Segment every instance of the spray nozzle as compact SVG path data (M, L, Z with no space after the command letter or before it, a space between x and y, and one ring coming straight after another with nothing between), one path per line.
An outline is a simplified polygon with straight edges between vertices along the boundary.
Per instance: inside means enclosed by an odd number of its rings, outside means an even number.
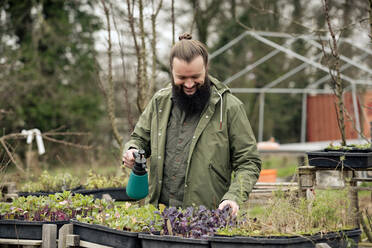
M140 150L133 153L133 155L135 159L135 163L133 168L133 172L138 175L142 175L146 174L146 164L145 151L141 149Z

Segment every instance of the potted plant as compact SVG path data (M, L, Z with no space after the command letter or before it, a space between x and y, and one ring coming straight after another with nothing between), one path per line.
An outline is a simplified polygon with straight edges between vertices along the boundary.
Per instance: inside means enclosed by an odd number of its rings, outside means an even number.
M219 228L229 226L234 223L235 218L231 216L229 207L227 207L222 210L209 210L202 206L196 207L198 208L190 207L184 210L173 207L160 209L162 210L158 213L161 215L163 222L161 231L158 235L142 233L139 234L143 248L152 247L209 247L209 239Z
M89 216L79 216L74 220L72 222L74 226L74 234L80 235L80 240L81 240L114 247L140 247L140 241L138 238L138 232L159 232L161 228L161 219L159 215L155 213L157 209L152 205L147 205L140 207L138 205L127 202L126 204L112 206L101 209L96 208Z
M341 136L341 142L339 146L330 145L329 147L323 150L311 152L307 152L309 165L318 167L333 168L353 168L351 169L360 168L372 168L372 152L370 143L362 146L354 145L347 145L345 131L345 118L347 115L344 104L344 98L345 83L341 80L340 65L340 55L338 49L337 40L332 27L329 14L329 5L328 0L324 0L324 9L325 17L329 32L332 38L329 44L331 52L327 54L323 46L323 51L329 67L329 72L331 76L330 84L336 97L336 102L335 106L337 117L337 122Z
M295 194L278 194L269 204L269 205L253 216L249 216L250 214L244 213L238 216L236 224L227 226L219 229L216 235L210 238L210 243L212 248L217 247L221 248L226 247L237 247L241 248L248 247L314 247L318 243L326 243L331 247L337 248L344 247L357 247L361 233L360 229L355 229L348 225L349 217L343 208L349 204L346 197L347 192L320 191L315 199L309 200L302 198L298 199Z
M48 173L48 171L43 171L40 177L36 177L37 181L33 181L27 182L21 187L21 191L17 193L19 197L20 196L30 196L28 195L37 196L47 196L47 195L70 190L77 190L80 186L80 182L79 178L73 176L69 173L60 174L53 176Z
M128 197L125 187L126 187L128 180L127 176L123 174L119 176L105 176L97 174L90 170L88 176L86 183L82 186L84 187L73 192L78 193L85 195L92 195L96 198L102 198L106 194L110 195L113 200L120 201L136 201Z
M70 219L80 215L84 216L91 212L94 206L101 206L105 201L97 200L95 201L91 196L84 196L79 194L73 195L68 191L61 193L57 193L53 195L36 197L36 196L21 197L14 199L12 203L0 202L0 238L23 239L42 239L42 224L57 224L57 230L64 224L67 224Z

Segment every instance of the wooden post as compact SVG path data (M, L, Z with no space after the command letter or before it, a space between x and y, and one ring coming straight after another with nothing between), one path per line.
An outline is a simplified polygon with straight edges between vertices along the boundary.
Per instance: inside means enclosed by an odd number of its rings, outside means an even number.
M26 178L29 179L29 174L31 173L29 173L32 162L34 159L34 155L32 151L32 141L31 143L27 145L27 150L25 155L26 161Z
M58 248L66 248L67 246L66 242L67 235L73 234L73 224L65 224L60 228L58 238Z
M79 247L80 245L80 237L81 236L77 235L70 234L66 236L66 247Z
M32 150L32 143L27 145L26 158L26 178L28 179L30 175L30 170L32 173L36 171L37 175L40 171L38 157L38 152Z
M350 224L354 226L355 227L359 227L360 223L359 222L358 214L359 210L358 195L358 189L356 188L357 184L357 181L351 179L355 176L355 171L342 171L343 175L344 181L348 191L348 198L350 201L349 206L347 210L350 218Z
M298 181L299 189L299 196L302 197L306 197L306 192L309 190L314 188L315 184L315 170L313 166L300 166L299 168L298 166L299 183Z
M55 248L57 247L56 243L57 231L57 225L55 224L43 224L42 229L42 248Z

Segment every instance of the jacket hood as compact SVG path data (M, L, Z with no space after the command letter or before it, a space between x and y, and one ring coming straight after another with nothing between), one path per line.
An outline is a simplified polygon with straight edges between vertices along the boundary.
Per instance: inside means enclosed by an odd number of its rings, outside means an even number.
M225 93L226 92L231 92L230 88L224 84L219 81L219 80L215 78L210 75L208 75L208 77L210 80L213 86L215 86L215 88L220 95L221 93L221 95Z

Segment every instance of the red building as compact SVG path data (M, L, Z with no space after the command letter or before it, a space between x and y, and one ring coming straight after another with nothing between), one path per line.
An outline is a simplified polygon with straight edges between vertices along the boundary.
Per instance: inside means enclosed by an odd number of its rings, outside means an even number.
M329 94L321 94L313 96L308 96L307 101L307 142L315 141L338 140L342 138L338 127L336 109L336 96ZM359 118L362 132L369 140L370 134L370 127L369 123L372 122L372 92L367 92L357 100L358 104ZM345 114L346 138L349 139L358 139L358 133L356 130L354 108L352 98L352 94L349 92L344 94L344 103L348 114Z

